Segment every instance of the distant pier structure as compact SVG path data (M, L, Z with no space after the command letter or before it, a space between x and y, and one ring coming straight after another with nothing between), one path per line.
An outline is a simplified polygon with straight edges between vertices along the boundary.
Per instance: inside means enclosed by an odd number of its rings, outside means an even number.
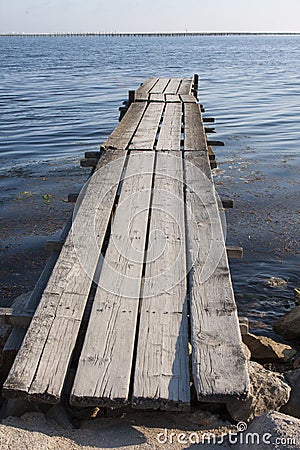
M0 36L39 37L68 37L77 36L81 37L96 36L103 37L101 36L110 37L167 37L210 36L227 36L234 35L238 36L265 35L300 35L300 33L280 32L280 33L240 32L53 32L49 33L0 33Z

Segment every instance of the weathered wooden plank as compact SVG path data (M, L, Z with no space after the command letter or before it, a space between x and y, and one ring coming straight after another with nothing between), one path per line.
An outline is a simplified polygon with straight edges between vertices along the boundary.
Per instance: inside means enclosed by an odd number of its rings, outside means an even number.
M147 80L146 81L146 82L141 85L135 92L135 101L148 100L148 94L149 92L157 82L158 80L158 78L151 78Z
M164 91L165 94L177 94L177 92L181 83L181 79L171 79L166 87Z
M180 98L183 103L197 103L197 102L196 98L192 95L186 94L182 94L181 93Z
M103 144L102 147L104 149L126 149L132 137L138 126L146 108L146 102L134 102L129 108L126 114L123 119Z
M136 132L129 147L132 150L149 150L153 149L159 125L164 107L164 103L154 103L149 104L146 110L142 120L138 127Z
M185 410L189 408L190 398L190 388L188 348L188 331L186 287L186 256L184 210L182 160L180 151L174 157L174 153L157 153L157 162L155 170L155 176L149 236L150 240L147 253L146 266L142 296L142 302L132 403L136 408L157 408L169 410Z
M193 80L191 79L183 79L181 82L180 86L177 93L180 94L186 94L191 95L192 91L193 84Z
M170 103L166 105L166 106L157 144L156 149L159 150L175 150L179 151L181 143L181 134L182 112L182 105L175 103Z
M201 157L194 152L186 152L184 163L186 184L187 222L189 257L189 266L193 268L190 273L191 329L193 371L194 383L199 400L208 401L224 401L229 397L237 397L246 395L249 390L249 381L246 368L245 357L243 353L238 321L237 312L232 286L219 210L215 194L215 189L210 177L206 176L209 166L208 155L203 152Z
M203 124L201 118L201 114L200 109L198 104L188 103L184 105L184 150L187 151L197 150L200 151L207 151L207 146L205 134Z
M145 245L150 203L155 154L154 152L143 152L130 155L120 197L111 232L111 236L103 264L86 335L70 400L73 405L113 405L126 403L128 397L138 310Z
M126 157L126 151L120 152L112 152L102 157L99 163L99 168L89 182L82 202L77 211L72 227L72 232L69 233L29 328L9 375L3 386L3 394L7 396L21 396L51 403L55 403L59 401L69 363L75 344L88 295L104 239ZM101 206L99 209L99 202L102 198Z
M181 103L181 100L179 95L177 94L165 94L165 101L171 103L169 102L176 103Z
M164 93L164 92L166 88L169 83L170 79L168 78L159 78L156 84L151 88L149 92L150 94L159 93Z
M156 93L154 93L149 95L149 101L152 102L165 102L165 98L164 94Z

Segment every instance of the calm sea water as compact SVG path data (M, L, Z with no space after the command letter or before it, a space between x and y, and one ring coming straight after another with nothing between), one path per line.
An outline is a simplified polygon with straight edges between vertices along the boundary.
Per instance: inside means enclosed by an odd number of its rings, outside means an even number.
M126 98L128 89L134 89L144 80L153 76L191 77L195 72L200 75L200 101L205 105L208 115L216 118L217 139L223 140L227 146L216 149L219 165L215 177L219 192L235 198L236 208L228 213L228 241L244 245L245 260L232 263L232 273L240 312L249 316L257 330L270 332L272 321L293 305L293 287L299 285L299 240L300 96L300 36L201 36L190 37L0 37L0 159L1 211L6 214L6 204L15 197L25 173L38 171L43 164L55 161L63 169L66 180L70 177L74 157L82 156L84 151L97 149L118 123L118 108ZM272 289L267 282L272 277L281 277L286 284Z

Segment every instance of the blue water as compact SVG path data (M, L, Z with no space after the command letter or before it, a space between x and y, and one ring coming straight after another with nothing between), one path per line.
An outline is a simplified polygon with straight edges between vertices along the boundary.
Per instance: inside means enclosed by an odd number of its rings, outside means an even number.
M67 181L69 176L73 158L82 156L85 150L96 150L118 123L118 109L130 89L136 89L139 84L149 77L191 77L195 72L200 75L200 100L205 106L207 114L216 118L216 138L225 142L225 148L216 148L219 167L214 176L220 194L227 194L235 199L236 210L228 213L228 238L230 242L244 245L245 257L242 262L232 262L232 275L241 312L253 318L253 326L263 331L263 321L269 329L275 308L279 315L293 305L293 287L299 286L299 249L300 101L300 36L213 36L179 37L0 37L0 183L2 191L0 201L12 195L9 190L20 181L26 171L36 171L46 163L54 161L64 168ZM285 287L271 290L265 281L272 276L282 277L287 283ZM5 201L2 211L5 215Z

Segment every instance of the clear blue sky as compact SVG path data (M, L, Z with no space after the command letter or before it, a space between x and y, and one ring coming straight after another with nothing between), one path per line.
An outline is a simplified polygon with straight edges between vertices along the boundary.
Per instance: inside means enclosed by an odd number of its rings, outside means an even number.
M228 31L247 32L300 32L300 0L134 0L0 0L0 32L43 32L66 31L82 32L86 31L151 32L185 31L216 32Z

